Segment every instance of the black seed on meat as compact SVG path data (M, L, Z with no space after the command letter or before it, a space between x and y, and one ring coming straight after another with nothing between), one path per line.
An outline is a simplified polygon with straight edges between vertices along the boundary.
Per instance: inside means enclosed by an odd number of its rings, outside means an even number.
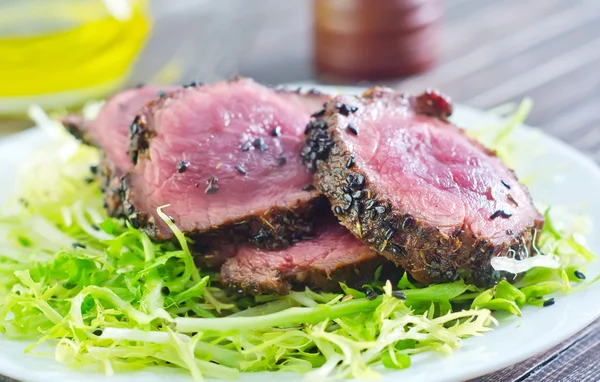
M512 229L507 229L506 232L508 235L513 235L514 233Z
M355 210L358 215L361 215L363 211L363 204L361 202L357 201L356 200L353 204Z
M253 143L253 146L258 149L260 150L258 151L264 152L267 148L266 144L262 138L256 138Z
M496 210L490 217L490 219L495 219L499 217L505 218L509 218L513 215L502 210Z
M350 110L346 104L339 104L339 103L335 105L335 106L339 113L345 116L348 116L350 112Z
M129 220L131 225L134 229L138 229L140 226L139 220L136 218L130 218Z
M404 229L408 227L412 227L414 225L415 221L413 217L409 216L405 218L402 224L402 229ZM462 234L462 229L458 228L458 230L460 230L460 233L458 233L457 232L457 237L461 232Z
M129 131L131 136L138 134L139 130L138 121L139 121L139 117L137 115L132 122L129 127Z
M365 179L365 177L361 174L356 174L356 176L352 178L352 180L353 181L349 182L351 187L355 189L359 189L364 187Z
M342 208L338 205L337 204L334 208L334 213L340 215L344 212L343 211Z
M210 194L214 194L218 191L219 187L216 185L210 184L210 186L209 184L205 190L205 194L210 195Z
M164 91L159 91L157 94L158 98L163 98L165 97L167 93Z
M548 307L554 305L555 303L555 299L553 298L551 298L549 299L545 301L544 301L543 305L544 307Z
M218 182L218 178L214 176L213 176L207 181L208 185L207 188L205 190L205 194L214 194L218 191L219 187L217 184Z
M349 187L345 186L342 186L341 189L343 192L348 194L352 193L352 191Z
M194 187L195 186L197 189L199 187L199 183L195 183Z
M577 269L574 273L575 277L581 280L585 280L586 278L585 274L578 270Z
M351 208L353 203L352 202L349 202L345 203L345 204L343 208L343 210L347 212Z
M313 184L308 184L302 187L303 192L304 191L311 191L315 189L315 188Z
M396 298L400 300L406 300L406 296L404 292L400 291L394 291L390 294L395 298Z
M506 181L502 180L501 179L501 183L508 189L511 189L511 187Z
M188 161L179 161L177 165L177 170L179 173L183 173L184 172L189 168L190 164Z
M268 239L269 239L270 235L269 234L266 230L262 229L260 229L257 234L253 237L253 241L257 243L261 243Z
M358 133L358 128L352 124L348 124L347 127L348 130L353 134L357 136L358 136L359 132Z
M131 154L132 163L135 165L138 161L138 157L139 155L138 151L133 151Z
M355 178L351 175L348 175L346 178L346 180L347 184L351 185L353 183L354 179Z
M318 118L318 117L322 117L325 113L325 109L322 109L312 114L311 117Z
M387 248L388 249L394 254L397 256L404 256L404 255L401 248L397 245L392 243L388 243Z
M356 191L352 194L352 198L355 199L359 200L360 199L364 196L364 192L361 190L357 190L359 191Z
M373 209L369 211L369 216L372 220L376 218L376 211Z
M365 207L366 205L366 210L370 210L374 208L376 206L377 202L376 200L372 199L367 201Z
M286 165L287 159L283 156L279 156L277 159L277 163L279 166L283 166L285 163Z
M167 216L170 221L174 223L175 223L175 219L171 216L169 215Z
M394 235L395 234L395 230L391 228L390 228L386 231L385 235L385 239L389 241Z
M281 128L280 126L276 126L271 132L271 135L275 137L277 137L281 135Z
M379 220L377 223L379 227L379 228L386 229L394 229L393 225L390 223L384 220Z
M249 150L252 146L251 142L246 142L241 146L241 150L244 151L249 151Z
M358 107L356 106L351 106L350 108L350 112L353 113L355 113L358 109Z
M354 157L355 156L351 155L350 156L346 162L345 167L347 168L351 168L354 164Z
M366 297L368 300L373 300L377 298L378 294L375 292L369 289L368 289L365 291Z
M377 206L373 209L379 214L384 214L386 212L386 208L383 206Z
M344 194L343 197L347 202L352 203L353 199L351 195L349 194Z
M72 245L73 248L81 248L85 249L86 247L85 245L78 242L73 242Z
M236 171L243 175L246 175L247 173L245 169L240 165L235 165L234 167Z

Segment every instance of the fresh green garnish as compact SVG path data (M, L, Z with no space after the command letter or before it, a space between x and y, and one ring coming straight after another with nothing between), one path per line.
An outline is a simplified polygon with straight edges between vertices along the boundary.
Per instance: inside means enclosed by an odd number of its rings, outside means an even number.
M140 231L117 220L106 218L97 184L86 182L90 166L98 162L97 150L82 146L65 133L60 125L51 121L37 110L37 122L51 131L54 140L47 148L36 153L26 165L16 199L7 204L0 215L0 331L9 338L34 340L31 349L41 342L54 344L56 361L75 367L86 365L108 373L162 365L187 369L197 382L205 376L233 379L241 372L280 370L313 373L315 377L340 377L373 378L377 376L375 369L402 369L410 366L412 355L428 351L449 353L468 337L482 335L496 323L492 310L521 316L525 305L543 305L547 295L558 292L570 293L586 283L582 278L583 265L594 257L578 233L558 225L549 209L536 251L556 261L556 268L534 267L514 284L502 281L492 288L484 290L458 282L423 287L411 282L406 275L395 285L381 278L378 269L373 282L360 291L341 284L343 293L320 293L308 289L285 296L243 297L222 288L213 273L196 267L188 246L188 240L159 209L159 214L175 233L176 241L156 244ZM529 106L525 105L496 137L497 150L507 139L508 133L521 121Z

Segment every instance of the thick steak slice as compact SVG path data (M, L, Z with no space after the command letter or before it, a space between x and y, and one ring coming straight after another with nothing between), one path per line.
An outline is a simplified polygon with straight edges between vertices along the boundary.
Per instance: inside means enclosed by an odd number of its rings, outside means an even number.
M204 237L214 235L232 241L250 241L256 245L269 247L286 246L312 232L312 210L320 194L312 188L312 176L302 164L299 154L303 144L303 132L313 110L317 110L328 97L318 94L300 94L296 92L275 91L245 78L201 87L181 89L147 105L141 112L132 126L131 155L136 165L126 178L127 189L125 193L130 222L135 226L139 226L154 239L168 239L172 237L171 231L155 212L158 207L169 205L163 212L171 216L180 229L188 234L201 233Z
M377 267L388 262L358 240L332 217L327 223L317 225L315 239L299 242L288 248L279 250L268 250L247 246L238 248L236 255L226 261L221 268L221 282L225 285L247 294L261 294L266 293L287 294L295 286L303 287L307 286L318 289L330 291L339 291L339 281L359 288L362 284L372 281L374 273Z
M99 180L106 199L107 210L110 216L122 216L121 185L120 177L134 167L128 154L129 140L129 128L133 120L142 107L148 102L159 97L166 91L174 90L174 87L164 88L159 88L152 86L143 86L136 88L124 90L109 98L94 121L87 121L80 115L69 115L61 121L69 132L86 143L98 147L101 151L102 160L95 174Z
M508 168L489 150L447 121L453 109L444 96L431 91L418 96L403 95L386 88L373 88L360 97L341 96L329 101L321 119L309 123L306 146L303 150L304 160L315 174L315 186L329 198L337 216L347 228L371 247L403 267L416 279L424 283L447 282L461 277L480 285L488 285L501 276L489 263L493 256L509 256L519 259L533 254L532 245L536 231L543 226L543 218L534 206L528 191Z

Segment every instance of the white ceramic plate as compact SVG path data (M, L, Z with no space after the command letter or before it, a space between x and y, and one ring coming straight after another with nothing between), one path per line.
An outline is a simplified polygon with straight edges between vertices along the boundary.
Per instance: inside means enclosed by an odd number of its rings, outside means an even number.
M413 365L407 370L385 373L383 381L423 381L436 382L465 380L486 374L526 359L558 344L585 327L600 315L600 303L597 297L600 293L600 282L584 291L566 296L556 296L556 305L546 308L526 307L522 318L504 319L496 330L481 337L466 340L461 348L449 357L433 353L413 357ZM521 177L533 175L537 178L530 187L535 199L553 204L572 206L573 210L586 212L593 221L595 227L600 227L600 170L593 162L565 144L529 128L525 128L516 132L519 151L525 154L517 164L517 172ZM57 363L52 357L23 354L28 343L6 340L0 336L0 373L23 381L68 382L78 381L95 382L161 382L168 378L170 382L187 382L192 379L183 372L171 369L155 369L133 373L118 374L110 378L101 373L70 369ZM17 165L31 152L46 139L40 130L31 130L0 141L0 201L7 197L13 185ZM469 127L488 126L497 122L494 117L472 109L458 106L453 120L460 126ZM277 382L284 378L289 381L300 380L303 376L269 373L242 374L241 381ZM600 231L596 228L589 238L589 244L594 253L600 253ZM587 276L593 276L600 273L600 261L590 265ZM358 88L344 91L357 92Z

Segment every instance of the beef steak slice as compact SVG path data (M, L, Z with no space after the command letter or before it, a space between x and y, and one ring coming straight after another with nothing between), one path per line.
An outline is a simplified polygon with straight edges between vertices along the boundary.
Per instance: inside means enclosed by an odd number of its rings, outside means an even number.
M426 284L452 281L460 277L479 285L489 285L503 275L491 268L490 259L495 256L510 256L518 259L534 254L532 246L536 231L543 227L543 218L535 208L528 191L508 168L489 150L447 121L453 110L449 101L437 92L429 91L419 96L402 95L386 88L375 88L365 92L362 97L340 96L331 100L320 118L312 121L307 128L307 141L302 153L305 162L315 174L315 186L331 201L335 214L352 233L377 251L404 268L416 279Z
M339 291L339 281L359 288L362 284L372 281L373 275L378 266L388 264L388 262L357 239L333 218L316 227L316 235L314 239L299 242L288 248L279 250L268 250L247 246L238 248L236 254L225 262L221 268L221 282L225 285L245 294L260 294L267 293L286 294L295 287L303 288L307 286L325 291Z
M276 247L287 246L306 235L312 235L312 213L319 196L312 186L312 176L303 165L299 156L303 143L303 133L310 114L330 97L318 94L300 94L296 92L277 91L242 78L201 87L181 89L149 104L138 114L132 127L130 154L135 166L127 175L124 195L130 222L135 226L139 226L153 238L161 240L172 238L172 232L156 213L156 208L169 204L164 210L184 233L225 238L229 241L250 241L258 246Z

